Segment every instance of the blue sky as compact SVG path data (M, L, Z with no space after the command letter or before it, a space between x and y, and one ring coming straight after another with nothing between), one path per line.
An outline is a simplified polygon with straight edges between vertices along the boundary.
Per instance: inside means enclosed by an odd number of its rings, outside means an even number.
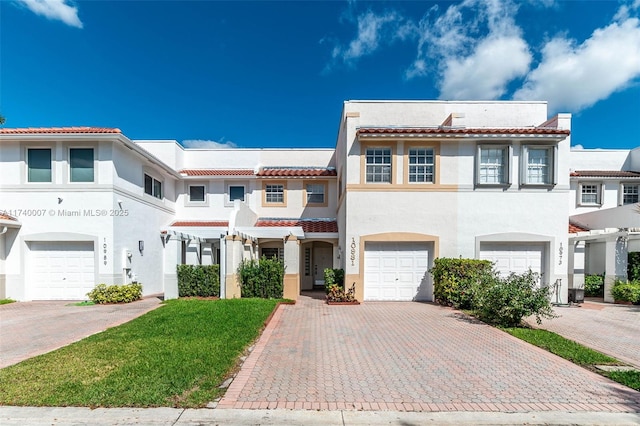
M631 148L640 145L640 0L615 1L493 0L386 2L299 1L279 2L0 0L0 111L6 118L5 127L84 126L119 127L130 139L175 139L191 146L220 143L244 147L334 147L343 100L352 99L516 99L549 101L550 113L567 112L574 114L572 143L587 148Z

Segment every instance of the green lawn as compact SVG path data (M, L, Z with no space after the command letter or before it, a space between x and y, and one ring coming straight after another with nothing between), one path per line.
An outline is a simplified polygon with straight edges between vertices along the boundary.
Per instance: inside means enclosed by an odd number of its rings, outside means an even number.
M200 407L224 392L217 388L237 364L238 358L249 344L257 338L267 318L279 301L258 299L212 300L170 300L162 307L121 326L112 328L71 345L0 370L0 405L117 407L122 406L157 406Z
M594 369L594 365L624 365L620 361L565 338L555 333L540 329L522 328L503 328L503 330L516 337L546 350L572 362L597 372L617 382L639 391L640 391L640 371L619 371L607 372Z
M12 303L16 302L14 301L16 300L9 299L0 299L0 305Z

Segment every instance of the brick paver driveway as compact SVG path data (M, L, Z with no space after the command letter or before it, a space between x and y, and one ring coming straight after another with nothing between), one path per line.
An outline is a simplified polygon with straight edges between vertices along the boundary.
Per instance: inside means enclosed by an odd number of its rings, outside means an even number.
M129 321L160 306L160 300L156 298L148 298L133 303L118 305L75 306L70 302L61 301L47 302L18 302L0 306L0 368L15 364L25 359L48 352L109 328Z
M472 320L459 312L430 304L412 303L368 303L358 306L327 306L321 301L302 296L296 305L280 307L217 408L272 408L428 411L496 411L517 412L540 411L583 411L640 412L640 393L615 383L484 324Z
M640 306L597 303L587 301L580 306L562 307L555 308L555 313L561 317L550 320L545 320L539 327L532 321L532 325L557 333L567 338L604 353L630 364L640 369Z

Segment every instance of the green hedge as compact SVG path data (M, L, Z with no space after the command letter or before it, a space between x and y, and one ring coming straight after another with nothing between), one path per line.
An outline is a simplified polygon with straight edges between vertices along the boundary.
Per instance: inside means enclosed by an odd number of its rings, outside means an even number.
M439 258L434 260L434 266L430 270L433 277L434 289L434 300L439 303L444 305L451 306L461 309L470 309L473 304L473 298L478 286L482 285L486 277L492 276L493 264L489 261L485 260L454 258Z
M617 279L611 289L611 294L615 301L620 301L631 302L635 304L640 304L640 281L630 281L626 282Z
M604 294L604 275L585 275L585 281L584 286L585 296L594 297L602 297Z
M325 291L328 295L331 286L336 285L340 288L344 289L344 270L340 269L326 268L324 271Z
M627 272L628 280L633 281L640 281L640 252L628 252L628 263Z
M505 278L501 277L493 268L493 264L488 261L472 259L444 258L434 260L434 267L429 271L433 274L434 290L434 300L441 304L458 308L472 310L477 317L486 322L497 325L510 327L520 325L525 316L535 315L537 323L541 322L541 318L553 318L554 316L550 300L550 289L546 287L538 288L538 275L530 271L523 274L512 274Z
M220 270L219 265L177 265L178 289L179 297L220 297Z
M134 282L134 283L122 285L112 285L100 284L87 294L90 300L97 304L126 303L132 302L138 300L142 297L142 284Z
M244 260L239 267L238 272L241 283L241 297L247 297L270 298L283 298L284 262L276 258L269 258L263 257L259 260Z

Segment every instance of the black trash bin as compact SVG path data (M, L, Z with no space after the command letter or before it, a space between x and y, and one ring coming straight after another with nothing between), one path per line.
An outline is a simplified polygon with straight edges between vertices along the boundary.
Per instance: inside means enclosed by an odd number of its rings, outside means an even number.
M583 303L584 301L584 289L580 288L572 288L568 289L568 299L569 303Z

